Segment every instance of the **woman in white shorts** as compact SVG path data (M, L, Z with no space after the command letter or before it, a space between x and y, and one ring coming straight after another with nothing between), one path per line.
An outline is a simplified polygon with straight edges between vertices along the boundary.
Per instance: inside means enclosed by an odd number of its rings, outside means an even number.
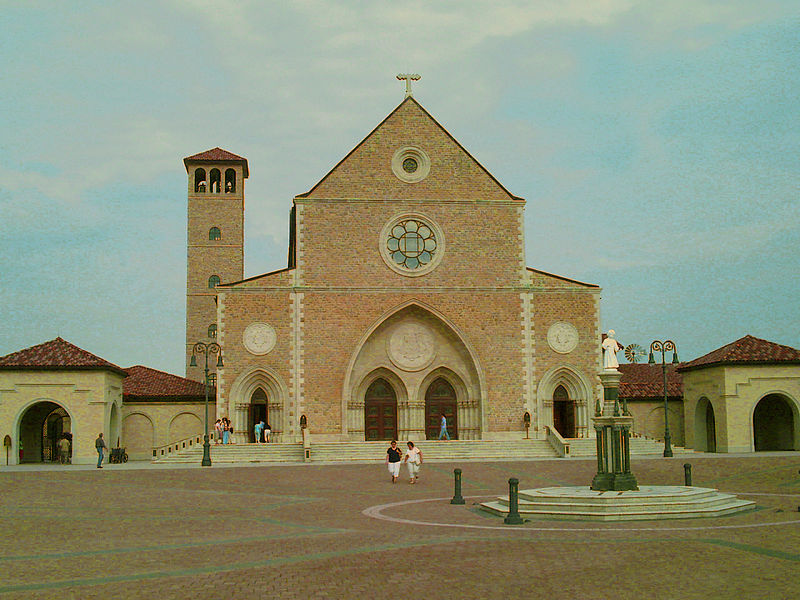
M269 423L266 423L264 430L264 435L265 443L270 443L271 439L270 440L272 431Z
M397 446L397 441L392 439L390 448L387 451L386 460L385 462L392 477L392 483L395 483L399 475L402 455L402 451Z
M416 481L420 467L423 461L422 453L420 449L415 447L413 442L409 441L408 444L408 450L403 461L407 463L410 479L410 483L414 484Z

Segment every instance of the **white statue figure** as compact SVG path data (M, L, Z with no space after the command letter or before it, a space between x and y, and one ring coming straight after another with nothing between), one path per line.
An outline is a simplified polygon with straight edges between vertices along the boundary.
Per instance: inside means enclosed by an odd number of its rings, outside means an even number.
M614 340L615 332L613 329L608 331L607 338L602 342L604 368L613 370L618 368L619 364L615 354L623 348L615 338Z

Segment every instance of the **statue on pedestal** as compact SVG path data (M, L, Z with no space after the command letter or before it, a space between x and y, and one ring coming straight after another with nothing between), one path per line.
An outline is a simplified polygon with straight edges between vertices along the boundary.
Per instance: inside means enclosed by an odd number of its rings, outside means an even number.
M614 337L616 332L613 329L608 331L607 337L602 343L604 368L616 370L619 366L615 353L623 349L621 345Z

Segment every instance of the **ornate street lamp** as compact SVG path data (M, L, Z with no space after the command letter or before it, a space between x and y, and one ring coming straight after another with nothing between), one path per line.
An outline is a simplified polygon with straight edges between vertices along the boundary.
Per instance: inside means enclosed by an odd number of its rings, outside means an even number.
M654 351L661 352L662 358L663 389L664 393L665 427L665 446L663 454L664 457L672 457L671 440L668 422L668 409L667 380L665 356L666 352L672 351L673 355L672 364L679 364L679 361L675 344L670 339L663 342L656 340L650 345L649 364L656 364L654 357Z
M203 454L201 466L211 466L209 435L208 420L208 392L210 379L208 361L209 357L209 353L218 355L217 368L224 367L221 352L221 347L215 342L208 344L201 342L194 344L190 364L191 367L197 367L196 354L201 354L205 356L204 380L205 402L205 416Z

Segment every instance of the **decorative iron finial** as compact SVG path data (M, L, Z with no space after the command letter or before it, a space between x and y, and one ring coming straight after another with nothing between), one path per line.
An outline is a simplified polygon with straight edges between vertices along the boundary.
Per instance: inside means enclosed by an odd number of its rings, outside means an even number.
M417 81L422 77L418 74L402 73L396 76L397 80L404 81L406 86L405 93L406 97L412 96L411 81Z

